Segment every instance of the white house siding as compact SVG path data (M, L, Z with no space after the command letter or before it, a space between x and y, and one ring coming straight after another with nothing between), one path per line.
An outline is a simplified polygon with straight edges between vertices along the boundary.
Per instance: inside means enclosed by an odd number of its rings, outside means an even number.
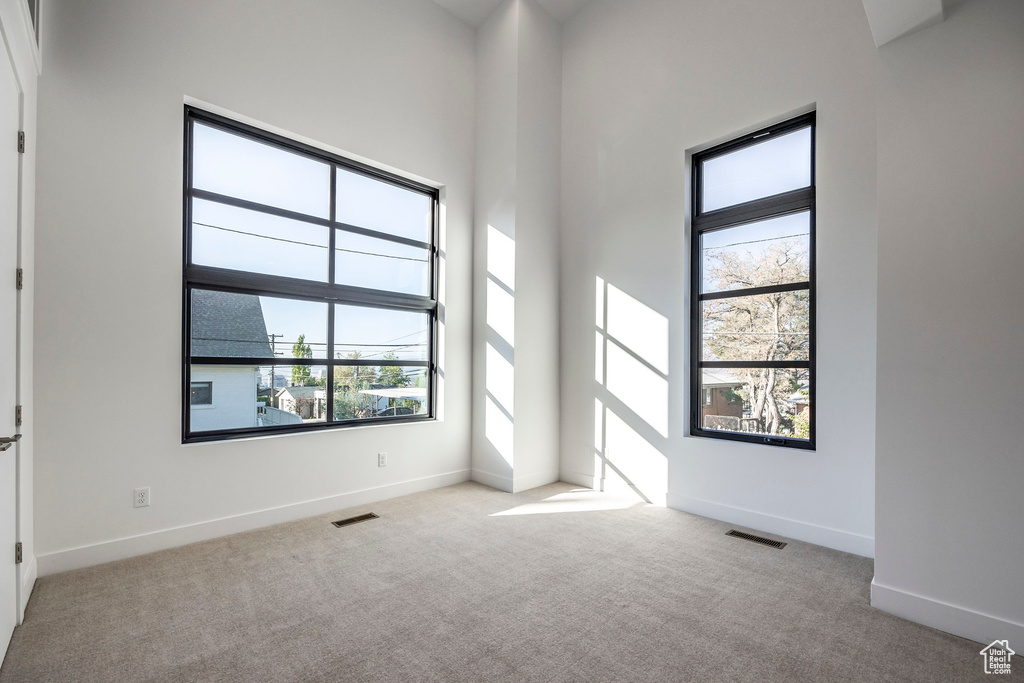
M207 431L216 429L249 428L256 426L256 412L257 368L248 366L193 366L191 382L212 382L213 403L209 406L192 406L190 411L192 431Z

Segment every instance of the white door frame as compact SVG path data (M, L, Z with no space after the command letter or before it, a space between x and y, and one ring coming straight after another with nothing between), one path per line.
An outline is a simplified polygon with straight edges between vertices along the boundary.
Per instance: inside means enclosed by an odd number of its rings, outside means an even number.
M33 275L29 272L34 240L34 184L26 174L35 174L35 111L37 79L41 72L40 38L35 27L39 20L40 4L35 0L0 0L0 59L7 59L11 65L18 94L18 129L27 133L27 152L18 155L17 208L17 267L26 273L26 288L17 292L17 338L16 345L17 364L15 384L16 403L26 411L25 425L16 430L24 436L13 448L15 452L15 531L17 541L26 542L22 563L16 566L17 624L23 623L25 607L34 584L37 572L31 523L31 491L26 491L25 485L32 480L31 388L30 347L32 336L31 294ZM36 14L36 23L30 14L29 3L33 3ZM0 141L0 144L14 144L14 141Z

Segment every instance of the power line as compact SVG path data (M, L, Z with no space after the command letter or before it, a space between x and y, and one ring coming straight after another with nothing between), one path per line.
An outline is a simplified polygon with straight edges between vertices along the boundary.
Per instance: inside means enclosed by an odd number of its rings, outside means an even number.
M317 244L258 234L224 227L201 222L193 220L193 224L227 232L244 235L275 241L321 249L328 249L328 245ZM427 263L427 259L404 257L336 247L336 251L399 260L413 261L420 263Z
M775 237L734 243L711 247L703 247L701 251L708 251L714 249L722 249L730 247L765 242L808 236L808 233L800 233L798 234Z

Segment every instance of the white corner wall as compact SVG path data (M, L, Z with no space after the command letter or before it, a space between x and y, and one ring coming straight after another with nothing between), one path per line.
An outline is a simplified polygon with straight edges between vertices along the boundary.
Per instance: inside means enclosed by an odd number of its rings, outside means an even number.
M164 2L44 0L46 72L40 83L38 231L35 357L36 402L35 549L43 574L467 479L470 465L471 270L474 97L474 32L432 3L415 0L298 0L288 3ZM182 122L186 96L445 186L444 420L429 423L373 427L182 447L180 443ZM132 508L132 489L152 486L152 507ZM388 451L388 468L377 468L376 452Z
M871 604L886 611L984 643L1006 637L1019 652L1024 644L1024 541L1019 529L1024 516L1024 449L1021 438L1020 390L1024 383L1024 279L1024 193L1021 188L1024 143L1024 3L995 0L969 0L951 8L944 23L893 42L878 52L878 147L879 255L876 561Z
M473 479L503 490L520 491L556 481L559 475L559 229L561 101L561 26L532 0L505 0L479 28L477 36L476 206L475 231L475 351Z
M562 479L586 485L625 481L650 501L666 500L669 506L864 555L873 555L874 512L875 318L876 313L875 48L861 0L804 0L707 2L695 0L637 0L629 3L593 2L564 27L562 167ZM818 449L812 452L687 437L688 235L688 152L812 108L817 110L817 217ZM636 339L629 350L615 350L603 372L595 366L595 288L599 278L608 286L607 324ZM666 348L667 372L664 378L634 359L648 350Z

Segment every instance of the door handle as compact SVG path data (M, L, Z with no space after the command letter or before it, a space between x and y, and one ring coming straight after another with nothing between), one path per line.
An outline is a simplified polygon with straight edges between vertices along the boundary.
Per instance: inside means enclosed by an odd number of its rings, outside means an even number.
M0 452L3 452L9 449L11 445L15 444L22 436L22 434L15 434L14 436L7 438L0 438Z

